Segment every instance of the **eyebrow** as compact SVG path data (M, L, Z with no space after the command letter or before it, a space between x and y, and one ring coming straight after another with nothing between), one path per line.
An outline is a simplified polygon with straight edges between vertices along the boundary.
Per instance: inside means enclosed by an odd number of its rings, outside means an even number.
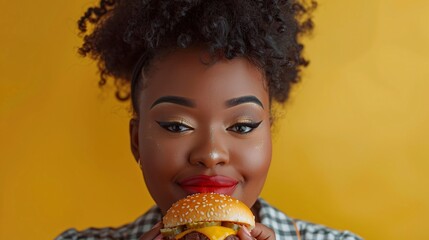
M258 105L264 109L262 102L256 97L254 96L241 96L243 97L234 98L226 101L225 105L229 108L232 107L236 106L240 104L249 103L254 103Z
M194 108L196 105L194 101L190 99L184 97L176 96L164 96L159 98L151 105L150 109L151 109L157 105L163 103L171 103Z

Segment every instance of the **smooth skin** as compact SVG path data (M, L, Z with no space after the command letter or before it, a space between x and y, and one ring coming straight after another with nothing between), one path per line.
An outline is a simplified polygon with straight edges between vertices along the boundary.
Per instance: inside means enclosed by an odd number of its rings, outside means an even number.
M271 160L271 132L269 96L263 75L260 70L243 57L230 60L221 59L210 66L201 62L207 55L205 51L199 48L177 50L154 60L143 81L142 88L138 90L138 102L137 117L130 121L130 130L131 148L136 161L139 162L146 185L152 197L164 214L173 203L189 195L178 183L182 180L197 175L221 175L239 181L232 195L251 208L258 198L266 179ZM258 222L251 234L241 229L237 235L242 239L275 239L274 231ZM141 239L158 239L160 226L155 226L152 230L143 235Z

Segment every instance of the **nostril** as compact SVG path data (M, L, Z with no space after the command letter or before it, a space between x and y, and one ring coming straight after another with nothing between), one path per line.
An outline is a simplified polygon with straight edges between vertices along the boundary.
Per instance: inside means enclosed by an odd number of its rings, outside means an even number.
M198 165L201 166L206 167L206 164L204 162L200 161L199 160Z

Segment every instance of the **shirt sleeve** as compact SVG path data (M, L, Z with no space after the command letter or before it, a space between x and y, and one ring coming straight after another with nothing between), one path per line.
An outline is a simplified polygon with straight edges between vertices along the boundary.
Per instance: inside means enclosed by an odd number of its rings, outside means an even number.
M55 238L55 240L71 240L78 239L78 231L77 233L76 229L69 229L65 231Z
M73 228L65 231L58 236L55 240L114 240L112 239L119 240L123 240L127 239L132 240L137 239L137 235L129 233L128 229L123 228L119 229L111 228L89 228L82 231L78 231Z
M71 228L65 231L55 238L55 240L138 240L142 234L148 231L158 222L162 220L162 215L160 210L156 205L150 209L144 214L138 218L133 222L115 228L111 227L99 228L88 228L82 231L79 231L74 228Z
M300 233L302 240L312 240L316 239L333 240L363 240L362 238L349 231L343 231L332 229L328 227L303 221L297 220L296 223Z

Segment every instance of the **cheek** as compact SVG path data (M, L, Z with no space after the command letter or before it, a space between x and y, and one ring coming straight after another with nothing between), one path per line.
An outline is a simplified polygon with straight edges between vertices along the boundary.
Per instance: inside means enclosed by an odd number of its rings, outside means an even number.
M235 150L232 159L235 159L234 167L241 175L243 177L244 183L241 191L237 193L237 197L243 201L249 207L253 205L261 192L267 176L271 161L271 151L272 153L270 133L268 129L268 133L266 132L257 136L251 140L235 144Z
M183 153L177 148L177 144L171 144L171 142L164 142L158 139L153 138L147 141L142 141L141 143L140 152L142 167L145 173L152 173L158 175L168 175L178 168L178 167L183 165Z
M264 136L259 137L255 139L250 142L245 142L238 144L241 145L234 153L233 159L240 159L237 161L238 167L244 177L249 181L264 182L271 162L271 154L272 150L270 134L265 132Z
M167 137L161 137L164 135L154 126L142 131L139 144L139 148L143 173L147 182L163 182L172 180L179 170L183 167L187 160L186 155L186 148L183 148L182 145L175 141L171 141L171 138ZM146 131L146 134L142 133Z

